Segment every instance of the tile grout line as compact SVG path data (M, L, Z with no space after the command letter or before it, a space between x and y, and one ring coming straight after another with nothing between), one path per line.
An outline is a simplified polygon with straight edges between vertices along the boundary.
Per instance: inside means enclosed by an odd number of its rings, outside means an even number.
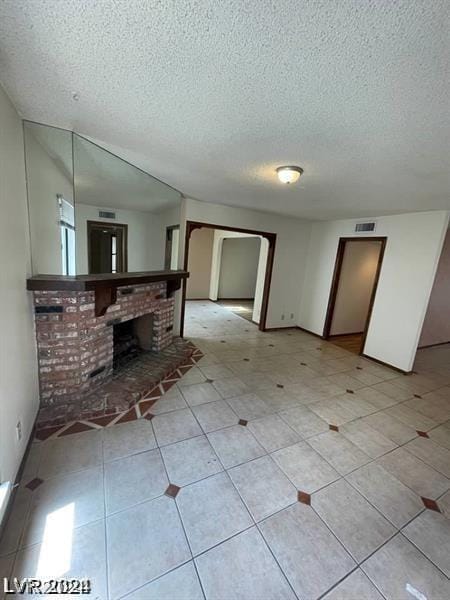
M338 472L339 478L337 481L343 480L349 484L355 492L368 502L369 505L377 511L386 521L391 523L394 527L395 533L376 549L370 554L360 563L356 561L357 566L344 577L341 581L347 577L352 573L361 567L361 565L367 561L370 557L381 549L384 545L388 543L396 536L400 534L410 543L414 545L422 556L432 564L442 573L441 569L423 552L416 546L414 542L410 541L405 535L403 531L409 524L425 512L425 508L422 509L418 514L413 517L405 524L400 528L394 525L388 518L383 515L383 513L374 506L369 499L364 496L351 482L347 480L347 476L361 468L366 465L360 465L362 466L357 467L344 475ZM247 528L237 533L230 537L223 540L214 546L197 555L199 556L220 545L253 527L256 526L257 529L262 536L265 543L282 572L285 577L287 578L280 566L270 547L261 532L258 525L265 520L270 518L275 515L285 510L296 503L294 502L285 507L269 515L260 521L256 522L250 513L249 513L252 520L253 524ZM246 508L247 512L249 512L246 504L244 500L237 489L228 471L241 465L247 464L265 456L269 456L280 471L286 478L289 481L293 484L295 489L297 488L292 481L278 464L274 460L272 454L280 449L273 450L272 452L268 452L265 447L260 444L265 452L262 456L254 458L249 461L245 461L232 466L227 469L225 467L223 472L227 473L227 477L231 482L239 497L243 503ZM204 435L212 449L212 451L216 454L214 449L211 444L209 440L208 435L204 430L200 424L190 404L187 407L199 426L203 433L197 436L193 436L185 439L186 440L177 440L177 442L173 442L170 444L166 444L163 446L157 446L167 475L167 469L161 452L161 448L190 439L194 439L201 436L200 435ZM104 462L103 447L103 438L102 440L102 458L103 490L104 517L105 527L105 542L106 546L105 550L107 554L107 545L106 520L107 519L106 512L106 501L105 478L105 464L110 464ZM195 569L201 585L203 593L204 593L203 587L200 578L195 561L195 558L192 552L192 550L184 525L177 503L175 498L175 503L177 508L178 516L180 520L189 549L190 547L191 559L194 564ZM381 458L391 453L400 448L402 448L408 444L412 440L408 440L402 444L396 444L396 448L392 449L378 457L374 458L371 456L367 456L370 460L364 464L369 465L373 463L378 464L377 461ZM307 438L300 434L301 438L298 442L294 442L296 444L305 441L311 449L315 452L328 464L335 470L336 470L333 466L319 451L312 447L308 440L322 434L319 433L314 435ZM408 453L417 460L422 463L428 468L433 470L440 474L445 478L448 479L440 470L429 464L405 448ZM289 410L289 408L283 409L280 411L273 411L271 406L270 409L270 414L266 416L277 416L283 420L286 424L286 426L293 430L297 434L299 433L289 425L290 424L285 422L280 413L286 410ZM330 532L338 541L340 545L344 548L347 553L351 556L347 549L345 547L343 543L337 537L330 528L323 520L311 505L315 513L324 524ZM195 484L217 475L218 473L213 474L190 483L182 487L187 487ZM311 413L316 415L319 419L324 420L318 414L307 405L299 402L296 406L300 407L301 405L311 411ZM108 558L106 553L107 575L106 581L107 591L109 595L109 579L108 575L109 569ZM331 401L337 397L345 394L336 394L338 395L330 396L323 400L319 400L311 404L314 404L318 402L327 401ZM393 406L397 406L402 405L410 401L413 398L408 398L400 401L396 401ZM362 419L368 415L360 415L347 422L357 422ZM233 409L228 403L228 399L223 397L219 391L219 395L221 398L232 411L234 413ZM354 445L354 446L365 454L365 451L359 446L355 444L344 435L348 442ZM150 502L162 496L157 496L159 497L147 499L133 506L137 506L146 502ZM428 392L422 392L423 394L432 392L436 390L442 389L449 386L437 386L439 387L434 388ZM410 486L407 486L402 482L394 475L388 471L392 477L406 487L411 490ZM32 497L30 503L28 507L27 518L26 522L28 522L32 504ZM391 415L389 416L403 425L405 425L410 428L412 427L404 423L399 419ZM359 389L372 389L376 384L371 385L364 385ZM221 431L228 428L234 426L225 426L208 433L214 433L214 431ZM331 482L312 493L314 493L331 485L336 482ZM261 356L261 360L266 360L270 358L268 353ZM381 413L389 407L383 409L379 409L370 414L374 414ZM442 423L438 423L428 431L431 431L442 425ZM219 365L218 366L222 364L226 366L230 363L227 361L223 361L216 364ZM412 408L406 407L421 416L423 415L420 411L416 411ZM117 514L127 510L132 507L128 507L124 509L111 514ZM284 355L289 356L289 354L298 353L296 349L295 352L289 352L281 353ZM88 469L80 469L82 470L70 471L68 473L82 472ZM326 593L328 593L332 589L337 586L340 582L335 583ZM252 434L254 439L259 443L258 439L249 428L250 433ZM442 493L439 497L439 499L443 497L449 491L448 490ZM14 567L17 558L18 550L16 550L14 560ZM248 393L254 393L258 396L258 391L262 391L257 389ZM342 371L342 374L352 371L354 367L348 370ZM217 454L217 459L223 468L223 464ZM21 539L25 534L25 524L24 528L21 534ZM134 456L142 453L142 452L138 452L127 456ZM265 417L258 417L255 419L251 419L250 422L257 420ZM233 372L233 376L237 377L239 379L240 375ZM426 415L422 416L432 421L434 420ZM206 352L205 353L207 357L208 352L201 347L202 352ZM182 565L179 565L173 569L168 571L169 573ZM415 496L419 496L416 491L412 490ZM383 382L390 382L390 378L382 381ZM185 386L180 386L180 393L184 396L182 392L181 387L187 387ZM48 479L52 479L60 475L55 475ZM401 386L396 386L403 390L406 389ZM259 337L255 336L255 341L260 339ZM435 442L439 447L443 447L439 443ZM165 573L155 579L158 579L166 574ZM164 414L169 414L174 411L170 411L167 413L161 413ZM78 526L82 527L89 524L89 523ZM338 359L330 358L329 360L340 360ZM154 430L153 425L151 423L152 431ZM368 577L368 575L361 569L364 574ZM66 475L66 473L61 473L62 476ZM319 372L318 378L322 376ZM294 445L294 444L289 444L287 447ZM257 374L257 371L253 371L253 373ZM328 376L324 375L324 377L328 379ZM396 385L393 381L391 385ZM417 439L417 435L415 437L411 439ZM287 580L289 585L290 585L289 579ZM378 586L373 582L376 588ZM201 404L209 404L208 402ZM378 431L374 429L374 431L378 433ZM191 561L186 561L184 564ZM224 334L223 337L227 337ZM157 439L155 434L155 440ZM94 467L88 467L89 469ZM93 522L99 522L99 520ZM369 576L369 580L372 581L370 578ZM307 383L304 384L307 386ZM128 595L129 593L125 594Z

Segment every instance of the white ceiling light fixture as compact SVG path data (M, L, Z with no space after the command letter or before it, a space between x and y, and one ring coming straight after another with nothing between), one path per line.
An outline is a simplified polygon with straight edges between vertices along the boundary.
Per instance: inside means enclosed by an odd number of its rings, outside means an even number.
M279 166L276 170L280 182L287 184L295 183L300 177L304 171L301 167L295 166Z

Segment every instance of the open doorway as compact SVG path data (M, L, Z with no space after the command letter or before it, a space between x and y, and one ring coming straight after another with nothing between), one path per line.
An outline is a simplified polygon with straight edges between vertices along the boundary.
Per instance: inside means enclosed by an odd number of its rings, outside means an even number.
M364 346L374 301L386 243L386 237L365 237L363 238L341 238L339 242L323 337L352 353L363 354Z
M450 361L450 306L449 302L450 294L450 229L448 229L445 237L434 280L420 336L414 365L414 369L420 372L424 369L435 369L446 368Z
M189 271L190 276L183 286L181 325L181 335L183 335L186 303L197 300L216 302L236 314L256 324L263 332L266 328L267 310L273 262L276 234L189 221L186 224L185 255L184 268Z
M94 221L87 221L88 259L89 274L114 273L127 272L127 225L115 223L113 224Z
M250 322L259 323L258 307L255 311L255 305L259 305L261 301L261 295L257 293L258 275L263 278L265 273L258 273L258 267L263 241L259 236L241 233L229 232L216 232L214 242L218 247L218 251L213 253L213 258L216 262L212 265L209 298L216 301L220 305Z

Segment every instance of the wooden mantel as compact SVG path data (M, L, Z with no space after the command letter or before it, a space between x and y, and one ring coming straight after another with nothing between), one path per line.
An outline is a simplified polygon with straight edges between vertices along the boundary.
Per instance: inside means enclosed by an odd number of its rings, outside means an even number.
M167 270L163 271L134 272L126 273L67 276L42 274L33 276L27 280L27 290L36 291L95 291L95 312L96 316L104 315L108 307L116 302L118 287L129 286L163 281L167 281L167 296L171 297L175 291L181 287L181 281L189 277L189 273L184 270Z

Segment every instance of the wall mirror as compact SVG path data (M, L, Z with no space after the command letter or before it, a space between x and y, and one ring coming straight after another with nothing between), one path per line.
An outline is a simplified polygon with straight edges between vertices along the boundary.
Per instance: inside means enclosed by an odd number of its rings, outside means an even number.
M25 121L24 127L32 264L33 274L67 275L151 271L177 267L178 248L176 231L180 221L181 196L179 192L129 163L79 135L56 128Z
M73 173L72 134L67 131L34 123L24 122L24 129L27 187L33 274L43 273L56 274L75 274L75 227Z

